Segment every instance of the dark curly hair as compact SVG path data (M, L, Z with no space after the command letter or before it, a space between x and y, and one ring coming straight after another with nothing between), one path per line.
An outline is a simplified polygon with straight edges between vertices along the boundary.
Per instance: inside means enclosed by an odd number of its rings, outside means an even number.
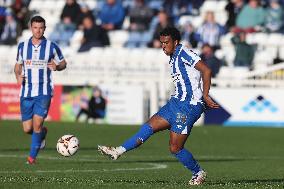
M160 33L160 36L172 36L170 37L174 40L173 41L177 40L179 42L181 39L181 35L178 29L174 27L168 27L164 28Z

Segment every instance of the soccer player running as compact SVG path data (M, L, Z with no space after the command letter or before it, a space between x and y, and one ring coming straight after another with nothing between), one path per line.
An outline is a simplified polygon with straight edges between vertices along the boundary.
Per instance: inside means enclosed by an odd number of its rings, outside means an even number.
M30 154L27 160L27 164L34 164L39 150L45 148L45 139L47 132L47 128L43 126L44 120L47 116L53 94L52 71L60 71L66 69L66 62L59 47L54 43L48 40L44 36L44 32L46 27L44 18L40 16L33 16L30 22L32 37L25 41L19 43L17 53L16 63L14 67L15 76L18 84L21 84L20 97L20 104L22 123L24 132L31 135L31 141Z
M199 118L203 112L205 106L212 108L218 108L219 106L209 97L209 92L211 81L211 71L201 59L201 58L192 51L179 43L181 39L180 33L175 27L168 27L160 32L160 40L164 53L168 56L170 56L169 64L171 68L171 75L175 88L175 92L167 103L141 127L139 131L120 146L116 147L98 146L98 150L103 154L108 156L115 160L124 153L137 147L143 143L153 134L160 131L168 129L170 130L170 140L169 147L171 152L186 168L192 172L192 177L188 184L193 185L200 185L205 181L206 173L194 158L191 152L184 148L184 145L189 135L194 124Z

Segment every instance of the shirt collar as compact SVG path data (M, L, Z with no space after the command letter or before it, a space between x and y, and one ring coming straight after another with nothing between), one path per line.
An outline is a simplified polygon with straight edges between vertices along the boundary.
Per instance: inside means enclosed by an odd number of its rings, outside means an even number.
M43 36L41 39L41 41L39 45L37 45L37 47L41 46L42 44L46 42L46 38ZM35 46L35 45L32 44L32 37L30 37L29 42L29 44Z
M182 46L182 44L178 44L176 47L174 52L171 56L171 58L174 57L176 57L178 54Z

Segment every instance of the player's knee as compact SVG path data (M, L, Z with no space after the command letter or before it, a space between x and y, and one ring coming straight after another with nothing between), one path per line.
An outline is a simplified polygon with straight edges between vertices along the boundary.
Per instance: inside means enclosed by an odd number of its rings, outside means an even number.
M32 128L23 128L23 131L27 134L32 134L33 130Z
M170 152L173 154L175 154L179 152L183 147L182 147L177 144L171 143L169 147Z

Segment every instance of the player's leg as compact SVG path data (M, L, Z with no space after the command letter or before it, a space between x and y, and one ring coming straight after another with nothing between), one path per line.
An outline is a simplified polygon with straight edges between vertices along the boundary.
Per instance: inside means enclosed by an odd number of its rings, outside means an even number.
M28 134L32 134L33 132L32 118L33 116L33 103L32 99L28 98L22 98L21 97L20 102L21 117L22 123L23 131Z
M189 170L191 171L193 176L191 182L190 180L190 184L194 185L198 185L203 183L205 180L206 174L201 168L197 161L194 158L191 152L183 147L190 133L194 123L198 120L201 115L203 111L203 107L202 104L192 105L187 105L182 104L181 107L176 114L174 119L175 121L176 122L172 122L172 125L170 135L170 150L173 155Z
M33 130L32 119L28 120L22 122L23 131L26 133L31 135L33 132Z
M122 154L139 146L145 142L153 133L164 130L170 128L170 124L169 122L170 118L172 115L172 110L171 110L174 103L175 103L174 100L171 100L164 106L154 115L144 124L140 127L139 131L123 143L121 146L117 147L98 146L98 149L102 154L110 156L111 158L115 160Z
M192 173L195 174L201 170L200 166L199 165L195 159L194 159L192 154L188 150L184 148L184 145L188 137L188 135L186 134L178 134L174 132L171 131L170 134L170 151L187 169L191 170Z
M31 146L30 153L28 160L34 162L36 158L40 149L41 144L42 140L42 139L44 135L42 127L43 122L44 118L38 115L34 115L33 118L33 127L32 142Z
M43 127L43 123L45 118L46 118L48 111L50 105L51 97L47 97L45 96L43 97L36 97L35 100L33 112L34 112L33 121L33 127L32 142L30 151L30 155L28 159L30 161L34 162L36 158L41 147L41 145L45 138L47 133L47 129Z
M188 134L179 134L172 131L170 133L170 150L173 155L184 165L184 167L191 171L193 176L189 184L193 185L197 185L201 184L205 181L206 173L206 172L202 170L202 169L198 163L194 158L191 152L184 148L184 145L188 137Z
M22 123L24 132L29 134L33 135L33 115L34 99L32 98L21 98L20 101L20 107L22 119ZM34 162L34 160L33 159L29 157L27 163L29 164L33 164Z
M146 123L142 125L137 133L123 143L122 146L127 151L131 150L135 148L136 148L142 144L154 133L167 129L171 128L170 127L169 123L163 118L159 116L155 115L149 119Z
M115 147L98 146L98 150L102 153L109 156L113 159L115 160L121 155L126 152L136 148L138 147L146 141L153 133L167 129L171 128L170 127L169 123L163 118L157 115L152 116L147 122L140 127L139 131L127 140L120 146L115 148Z

